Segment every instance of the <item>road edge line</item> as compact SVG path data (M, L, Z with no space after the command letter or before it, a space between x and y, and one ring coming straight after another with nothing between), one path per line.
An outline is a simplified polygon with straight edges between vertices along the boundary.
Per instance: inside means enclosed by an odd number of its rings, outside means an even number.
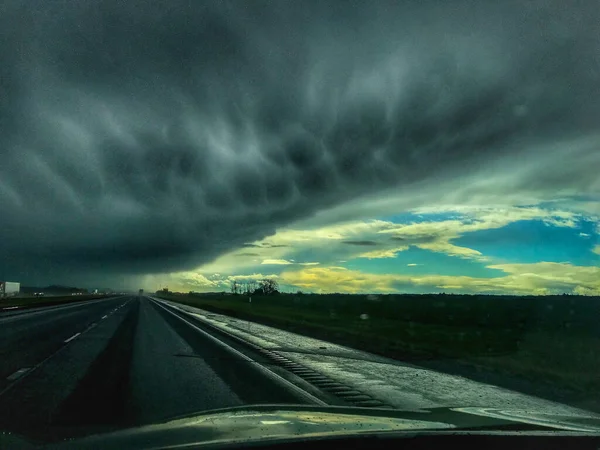
M327 406L327 403L307 392L298 386L292 383L258 362L207 332L190 322L189 319L182 317L171 311L160 302L149 298L150 301L154 303L165 311L182 321L200 333L228 351L239 357L245 361L253 363L255 367L268 377L309 401L322 406Z

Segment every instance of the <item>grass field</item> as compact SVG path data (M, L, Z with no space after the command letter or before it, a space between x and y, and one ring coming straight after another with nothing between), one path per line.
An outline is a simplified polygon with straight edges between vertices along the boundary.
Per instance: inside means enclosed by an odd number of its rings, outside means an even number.
M598 297L559 296L537 297L436 295L299 295L285 294L261 297L253 296L251 304L244 295L171 294L159 295L164 298L215 312L246 319L401 360L426 364L431 361L445 361L455 365L520 378L568 392L573 399L583 401L589 397L600 398L600 331L596 325L600 303Z
M0 311L7 308L22 309L72 303L84 301L93 300L109 297L108 295L89 294L91 295L74 295L50 297L19 297L0 299Z

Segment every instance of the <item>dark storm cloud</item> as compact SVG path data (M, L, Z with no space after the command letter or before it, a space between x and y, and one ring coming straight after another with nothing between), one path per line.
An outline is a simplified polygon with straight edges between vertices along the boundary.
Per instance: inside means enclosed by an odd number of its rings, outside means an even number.
M274 2L104 1L93 2L5 1L0 12L0 164L0 274L33 281L90 274L124 274L190 269L244 243L271 235L278 227L362 195L396 187L409 195L412 184L458 177L488 166L523 160L531 168L544 158L543 171L530 171L506 189L589 191L596 188L597 145L569 145L572 137L594 139L599 115L598 9L593 1L482 2L478 1L428 2L278 1ZM558 154L565 162L548 164L548 145L565 142Z
M439 236L433 235L422 235L418 236L408 236L404 237L398 236L393 236L389 238L392 241L397 241L411 245L430 243L437 241L439 238Z
M362 246L377 246L378 244L377 242L369 240L359 240L351 241L353 240L350 240L346 241L342 241L342 243L347 245Z
M288 247L288 245L278 244L273 244L266 242L262 242L258 244L252 243L245 243L241 245L241 247L252 248L281 248Z

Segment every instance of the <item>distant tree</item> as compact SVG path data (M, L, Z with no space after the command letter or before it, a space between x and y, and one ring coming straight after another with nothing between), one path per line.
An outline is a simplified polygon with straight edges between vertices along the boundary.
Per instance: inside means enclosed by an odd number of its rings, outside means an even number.
M258 290L259 290L265 295L273 295L279 293L279 286L277 281L273 279L264 279L260 281L260 286Z
M257 288L256 284L255 282L250 280L245 282L242 289L241 290L242 293L246 295L250 295L254 294Z
M240 291L241 287L238 283L237 280L232 280L230 285L231 293L234 294L238 294Z

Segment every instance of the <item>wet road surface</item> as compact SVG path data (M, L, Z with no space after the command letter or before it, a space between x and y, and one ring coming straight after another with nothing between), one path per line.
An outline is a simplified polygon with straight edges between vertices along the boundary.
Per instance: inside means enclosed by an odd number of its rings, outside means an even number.
M37 308L33 310L16 314L0 315L0 392L26 373L65 345L76 339L92 325L102 320L117 308L125 303L126 299L122 297L83 302L59 307Z
M543 411L566 414L580 412L574 408L494 386L389 359L289 332L164 301L142 297L123 297L11 316L0 317L2 335L0 369L2 388L0 395L0 430L9 430L30 438L54 440L152 423L191 413L250 404L325 404L347 406L368 406L410 409L445 407L489 407Z
M121 428L151 423L191 413L254 403L310 403L310 396L303 398L266 374L260 364L193 327L176 315L148 299L135 297L120 297L67 308L57 308L0 318L2 337L0 368L3 389L0 395L0 430L7 430L32 438L51 440L109 431Z
M131 368L131 390L132 404L136 409L135 415L139 423L150 423L190 412L242 405L242 401L211 367L206 359L197 354L194 350L165 320L157 309L147 302L142 302L139 315L133 350L133 358Z

